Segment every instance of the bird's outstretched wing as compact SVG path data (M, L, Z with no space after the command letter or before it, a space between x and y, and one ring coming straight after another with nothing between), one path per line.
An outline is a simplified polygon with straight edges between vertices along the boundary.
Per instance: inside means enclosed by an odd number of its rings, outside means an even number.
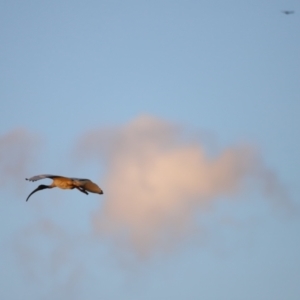
M75 181L83 182L90 181L90 179L76 178L69 178Z
M26 180L34 182L35 181L47 178L51 179L58 178L66 178L62 176L54 175L45 174L43 175L37 175L30 178L26 178Z
M287 14L292 14L295 12L293 11L283 10L282 13L289 15Z
M93 193L103 194L103 192L101 188L96 184L89 179L71 178L78 186L86 191Z

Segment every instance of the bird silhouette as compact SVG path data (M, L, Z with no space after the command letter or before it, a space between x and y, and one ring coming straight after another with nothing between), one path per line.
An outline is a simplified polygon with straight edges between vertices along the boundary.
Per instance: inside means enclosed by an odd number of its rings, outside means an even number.
M90 180L88 179L75 178L63 177L63 176L44 174L46 175L40 175L34 176L30 178L26 178L26 180L34 182L35 181L42 179L48 178L53 180L53 182L49 185L40 185L34 190L30 193L26 200L27 202L31 195L40 190L53 188L56 187L63 189L73 189L75 188L79 190L79 191L88 195L88 192L100 194L104 194L101 188L96 184Z
M284 10L281 12L287 15L292 14L295 12L291 10Z

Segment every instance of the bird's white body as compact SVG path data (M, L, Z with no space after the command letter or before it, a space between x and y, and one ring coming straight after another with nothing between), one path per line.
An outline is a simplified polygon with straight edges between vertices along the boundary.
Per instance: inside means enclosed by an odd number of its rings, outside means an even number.
M56 177L58 178L54 178L52 183L51 186L56 187L63 189L70 189L74 188L74 184L73 180L72 180L68 178L60 177Z

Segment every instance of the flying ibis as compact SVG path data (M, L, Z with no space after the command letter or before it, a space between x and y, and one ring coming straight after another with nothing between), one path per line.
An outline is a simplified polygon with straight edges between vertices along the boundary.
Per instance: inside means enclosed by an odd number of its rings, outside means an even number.
M34 176L30 178L26 178L26 180L34 182L35 181L42 179L48 178L53 180L53 182L49 185L40 185L34 190L30 193L26 200L27 201L32 194L40 190L46 189L50 189L56 187L63 189L73 189L75 188L79 190L79 191L88 195L88 192L100 194L104 194L101 188L96 184L90 180L88 179L75 178L71 178L55 175L51 175L47 174L45 175L40 175Z
M295 12L291 10L284 10L281 12L287 15L292 14Z

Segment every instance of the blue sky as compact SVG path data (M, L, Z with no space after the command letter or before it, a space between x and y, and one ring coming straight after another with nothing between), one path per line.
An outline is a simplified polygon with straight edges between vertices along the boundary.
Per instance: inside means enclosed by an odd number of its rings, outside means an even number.
M299 158L300 64L299 1L176 1L1 1L0 6L0 77L1 116L0 121L0 193L1 197L0 266L1 287L0 294L2 299L164 299L300 299L299 218L297 213L300 191L298 183L300 164ZM100 220L113 202L116 208L131 200L131 190L124 199L118 195L118 203L109 191L124 192L120 187L112 188L127 171L116 168L115 162L123 154L114 147L111 155L106 154L104 143L112 143L102 133L113 132L114 139L133 135L133 145L139 143L132 128L137 128L145 116L149 116L150 122L161 129L165 140L170 139L161 123L181 128L185 141L171 150L188 153L196 143L198 149L206 149L208 155L216 157L246 144L257 153L259 166L276 178L273 192L285 191L278 205L274 196L268 197L262 192L260 178L256 176L242 191L230 194L227 188L219 195L212 193L207 206L197 205L194 212L187 215L192 221L192 231L163 248L160 243L146 258L140 258L128 240L119 240L119 231L100 233L94 222L97 215ZM47 173L90 178L103 188L104 196L90 195L56 189L37 193L26 204L25 199L37 184L25 182L24 177ZM186 224L176 214L170 232L177 235L175 224ZM283 9L295 10L295 15L283 15ZM247 176L252 174L248 166L244 171ZM179 203L191 201L181 197ZM134 159L130 148L128 159ZM168 231L163 231L169 241Z

